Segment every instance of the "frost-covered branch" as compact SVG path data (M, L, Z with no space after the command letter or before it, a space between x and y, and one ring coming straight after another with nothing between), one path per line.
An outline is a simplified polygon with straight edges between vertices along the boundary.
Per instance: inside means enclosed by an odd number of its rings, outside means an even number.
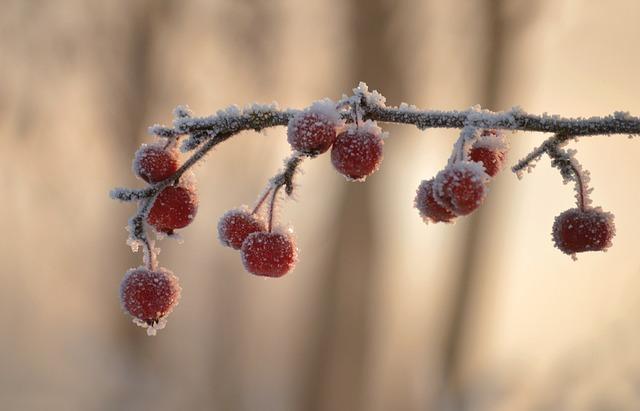
M452 128L462 130L446 165L437 175L420 183L414 203L424 221L429 223L450 222L474 212L484 201L490 181L503 167L509 147L504 130L554 133L511 169L520 177L546 153L551 159L551 165L559 169L565 183L575 182L577 206L560 214L554 222L554 243L564 253L572 255L586 251L606 251L615 233L612 214L590 205L589 173L582 169L575 156L576 151L562 148L566 143L584 136L620 134L640 135L640 119L625 112L617 112L603 117L569 118L545 114L530 114L517 107L501 112L484 111L478 105L462 111L422 110L404 103L397 107L388 107L384 96L360 83L351 96L344 96L336 103L328 99L319 100L304 109L279 109L275 103L267 105L254 104L243 108L232 106L206 117L193 117L188 107L180 106L175 109L172 126L154 125L148 131L161 141L143 145L135 154L133 172L149 184L143 189L116 188L110 192L112 198L127 202L137 202L137 212L129 219L127 243L136 251L143 246L143 267L130 270L125 276L121 290L125 309L134 317L137 324L158 329L177 302L180 290L176 276L156 263L158 250L146 231L152 227L160 238L189 225L197 212L198 198L191 168L202 159L218 144L245 130L260 131L269 127L287 126L287 139L293 152L285 161L284 168L271 178L252 210L244 206L226 212L219 222L218 233L222 244L240 251L246 270L259 276L278 277L290 272L298 259L293 235L279 223L275 210L282 190L290 197L295 189L293 179L303 160L330 151L334 169L350 181L363 181L380 167L386 134L376 123L381 122L413 125L422 130L430 128ZM191 155L181 164L178 149ZM149 296L154 301L139 301Z
M342 118L347 122L367 120L414 125L420 129L437 128L459 128L465 130L483 129L514 130L555 133L554 137L547 140L539 147L513 167L513 171L519 174L545 153L550 154L557 164L574 164L563 157L558 147L567 140L580 136L623 134L635 135L640 133L640 119L625 112L618 112L602 117L578 118L566 118L555 115L536 115L527 113L517 107L501 112L482 110L478 105L463 111L420 110L404 103L397 107L387 107L383 96L376 91L370 92L365 83L360 83L351 96L344 96L336 106ZM299 110L287 109L281 111L275 103L268 105L254 104L243 109L233 106L206 117L193 117L188 109L181 106L174 111L173 127L158 125L151 126L148 132L161 138L176 139L188 135L181 143L182 152L197 150L171 177L142 189L119 188L112 190L111 197L123 201L147 200L132 219L131 227L134 238L138 238L146 214L155 196L167 186L177 184L184 173L205 156L213 147L245 129L258 131L275 126L285 126ZM290 179L285 181L287 195L293 191ZM294 156L297 162L301 161L301 156ZM567 179L567 172L562 174Z

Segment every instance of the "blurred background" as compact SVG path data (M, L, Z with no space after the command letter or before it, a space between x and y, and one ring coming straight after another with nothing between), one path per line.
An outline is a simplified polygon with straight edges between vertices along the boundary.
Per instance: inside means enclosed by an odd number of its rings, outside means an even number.
M114 186L142 187L131 173L132 154L141 143L151 141L145 129L153 123L170 123L174 106L187 103L198 116L208 115L231 104L278 101L281 106L301 108L322 97L336 99L364 80L395 105L404 101L424 108L463 109L475 104L497 111L517 105L530 112L580 116L601 115L623 110L640 115L639 1L633 0L450 0L446 1L338 0L310 1L274 0L181 1L175 0L0 0L0 227L0 410L580 410L607 411L640 409L640 264L637 251L640 145L624 136L587 138L577 143L579 159L592 174L593 202L616 214L617 235L609 252L581 255L576 263L553 247L550 234L554 216L573 205L573 191L545 159L520 182L508 169L492 181L490 194L481 211L452 225L424 225L412 205L418 183L443 167L457 132L388 125L383 167L364 184L349 183L332 170L327 154L304 164L295 201L284 203L281 217L296 229L301 260L293 273L279 280L260 279L244 272L238 254L218 244L215 229L219 216L230 207L252 203L288 153L284 128L242 134L218 147L197 170L201 205L195 223L182 231L184 243L162 240L160 262L181 278L182 300L159 335L151 339L122 312L117 294L124 271L140 264L141 256L128 249L124 227L135 206L110 200L107 192ZM544 139L542 134L513 133L511 165Z

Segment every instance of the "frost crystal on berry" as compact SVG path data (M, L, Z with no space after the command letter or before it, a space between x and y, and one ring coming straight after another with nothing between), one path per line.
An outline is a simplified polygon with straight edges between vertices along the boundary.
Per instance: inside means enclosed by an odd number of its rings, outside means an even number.
M175 148L165 148L158 144L143 144L140 149L136 152L132 166L134 173L148 183L155 183L164 180L172 175L178 168L178 155Z
M563 252L573 256L577 253L589 251L603 251L610 247L615 234L614 215L599 208L588 208L584 210L577 208L573 208L565 211L556 217L553 225L552 236L555 246Z
M123 309L132 316L137 324L146 328L149 335L155 335L156 330L163 328L167 317L178 303L181 290L176 276L170 271L164 268L160 268L153 271L143 267L128 270L121 283L120 296Z
M452 210L455 214L460 216L469 214L478 208L483 201L486 195L486 185L489 178L481 164L473 162L468 162L464 161L455 163L447 167L438 173L434 181L433 191L435 200L446 209Z
M435 223L440 222L450 222L457 216L450 210L440 205L434 198L433 189L434 179L423 180L417 190L414 206L419 210L420 214L425 221L431 221Z
M366 122L356 125L352 125L345 131L338 135L331 151L331 158L334 168L350 180L362 182L379 168L383 158L383 138L381 129L372 121L368 120Z
M243 243L241 250L241 256L245 269L251 273L259 276L274 277L280 277L292 270L297 262L297 251L294 240L291 234L282 232L256 232L249 235Z
M266 224L263 220L252 214L247 207L242 207L227 211L220 219L218 225L218 238L222 244L237 250L241 248L244 241L251 233L262 231L266 231Z

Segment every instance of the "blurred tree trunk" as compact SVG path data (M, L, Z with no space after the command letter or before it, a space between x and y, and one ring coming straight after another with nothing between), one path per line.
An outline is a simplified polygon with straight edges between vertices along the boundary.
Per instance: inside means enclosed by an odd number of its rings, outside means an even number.
M375 189L376 181L375 175L364 184L349 183L344 188L342 197L335 211L335 249L329 254L335 257L324 272L325 284L321 292L315 354L310 364L306 395L300 409L311 410L363 410L363 399L367 383L365 372L368 356L371 327L371 317L376 280L375 258L372 254L376 223L372 208L372 193ZM351 58L347 65L352 67L343 89L349 90L360 81L365 81L373 88L383 90L388 97L395 98L403 93L403 75L393 37L389 31L390 24L401 6L384 0L352 0L349 7L350 23L344 40L350 42Z

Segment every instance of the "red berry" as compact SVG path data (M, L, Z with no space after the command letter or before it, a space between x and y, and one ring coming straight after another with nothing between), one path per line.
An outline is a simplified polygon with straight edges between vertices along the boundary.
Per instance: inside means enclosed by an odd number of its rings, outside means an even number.
M184 186L168 186L161 191L150 210L147 219L148 223L158 231L172 234L173 230L185 227L190 224L195 217L197 211L198 203L197 194L192 188Z
M441 206L435 199L433 193L433 189L434 179L429 180L423 180L418 188L415 200L415 207L419 210L420 214L425 221L429 220L435 223L440 222L449 222L457 216L450 210Z
M506 154L508 150L508 145L502 133L495 130L484 130L478 140L473 144L469 153L469 157L471 161L482 163L487 174L492 177L496 175L501 169L505 160Z
M611 246L613 238L615 234L615 227L612 214L603 211L599 208L589 208L585 210L581 210L577 208L573 208L565 211L556 217L553 225L552 236L556 247L566 254L573 254L588 251L601 251L606 249Z
M287 138L290 145L295 150L310 156L314 156L326 152L332 145L336 139L336 123L328 116L322 112L307 111L296 114L289 122L287 132Z
M479 163L471 162L459 162L451 165L439 172L434 181L433 192L435 200L443 207L450 210L454 213L459 216L470 214L480 206L486 195L486 185L488 177L483 168Z
M152 271L144 267L140 267L128 270L121 283L120 292L121 302L124 309L132 316L150 326L153 326L169 314L178 303L180 296L181 289L178 283L177 277L169 270L162 268Z
M297 251L293 237L289 233L275 232L254 232L248 236L242 244L241 253L243 263L246 270L255 275L270 277L278 277L282 276L288 272L294 267L297 260Z
M136 152L133 163L133 170L135 174L144 180L149 183L155 183L164 180L174 174L178 168L178 155L175 149L164 149L159 145L144 145Z
M244 241L250 234L255 232L266 231L266 226L265 222L254 215L246 208L238 208L227 211L220 219L218 225L218 236L223 245L231 247L237 250L241 248Z
M487 174L492 177L496 175L500 170L502 166L504 159L504 153L493 151L489 149L482 147L473 147L470 152L469 156L472 161L482 163L484 167Z
M383 158L383 142L380 129L372 121L368 121L356 127L354 125L338 135L332 148L331 155L332 163L336 170L349 179L356 181L364 181L366 177L370 175L378 169Z

